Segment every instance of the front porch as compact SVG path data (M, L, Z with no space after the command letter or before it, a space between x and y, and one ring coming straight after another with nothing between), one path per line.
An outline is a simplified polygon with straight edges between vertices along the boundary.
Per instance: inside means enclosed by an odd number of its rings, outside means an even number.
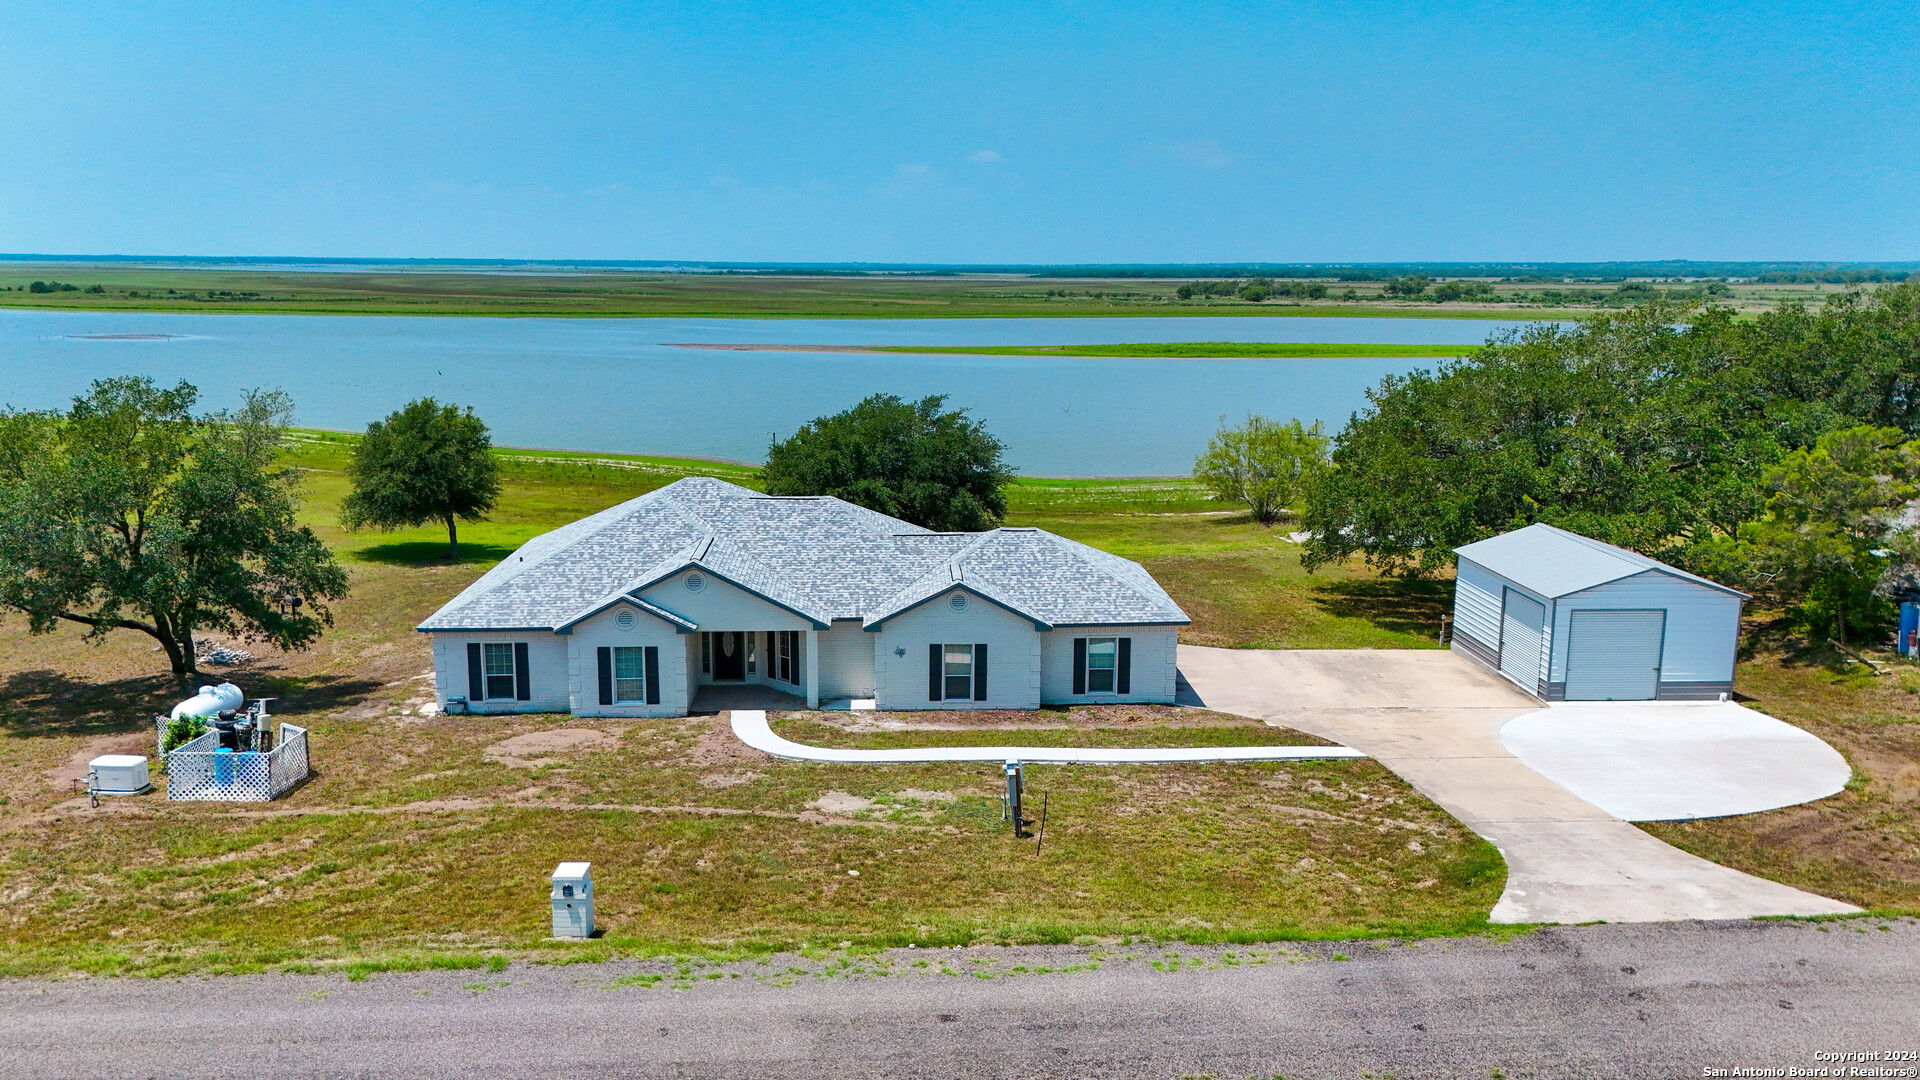
M706 684L698 686L689 706L689 715L707 715L736 710L799 711L809 708L805 698L760 684Z

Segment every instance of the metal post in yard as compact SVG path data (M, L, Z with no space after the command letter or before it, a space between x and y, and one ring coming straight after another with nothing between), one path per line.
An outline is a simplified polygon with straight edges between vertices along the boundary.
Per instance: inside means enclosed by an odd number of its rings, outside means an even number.
M1050 800L1050 792L1043 793L1043 807L1042 816L1039 823L1038 837L1036 845L1036 857L1040 855L1044 842L1044 836L1048 813L1048 807Z
M1022 815L1022 764L1016 759L1008 759L1005 763L1005 771L1007 787L1006 802L1013 824L1015 837L1024 837L1024 821Z

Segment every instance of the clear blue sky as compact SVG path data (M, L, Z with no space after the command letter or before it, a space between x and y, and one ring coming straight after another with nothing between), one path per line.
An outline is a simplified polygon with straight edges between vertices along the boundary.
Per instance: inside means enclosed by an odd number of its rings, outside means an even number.
M42 3L10 0L0 23L0 251L153 254L998 262L1716 258L1920 259L1920 6L1905 3L1417 4L735 2L563 4Z

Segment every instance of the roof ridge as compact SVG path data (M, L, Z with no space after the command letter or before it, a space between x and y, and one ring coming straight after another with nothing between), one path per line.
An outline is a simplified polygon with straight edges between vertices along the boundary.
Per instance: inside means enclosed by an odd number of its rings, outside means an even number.
M973 541L949 555L945 562L950 574L951 580L957 582L964 581L964 561L968 555L979 549L1000 531L996 528L976 535Z

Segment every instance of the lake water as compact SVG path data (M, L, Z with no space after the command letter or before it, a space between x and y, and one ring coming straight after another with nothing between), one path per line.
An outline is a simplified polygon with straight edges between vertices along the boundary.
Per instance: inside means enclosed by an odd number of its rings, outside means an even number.
M1230 317L1205 318L832 320L383 317L0 311L0 404L33 409L60 407L95 379L130 373L195 384L207 409L232 406L243 388L281 388L292 394L302 426L356 430L422 395L477 408L500 444L762 461L770 439L878 391L910 398L945 393L1007 444L1009 461L1024 474L1054 476L1185 474L1223 414L1321 420L1337 431L1383 375L1436 365L1438 359L1123 359L689 350L667 347L674 342L881 345L1087 344L1166 341L1244 341L1473 344L1518 323L1453 319ZM163 338L102 340L100 335L171 335Z

